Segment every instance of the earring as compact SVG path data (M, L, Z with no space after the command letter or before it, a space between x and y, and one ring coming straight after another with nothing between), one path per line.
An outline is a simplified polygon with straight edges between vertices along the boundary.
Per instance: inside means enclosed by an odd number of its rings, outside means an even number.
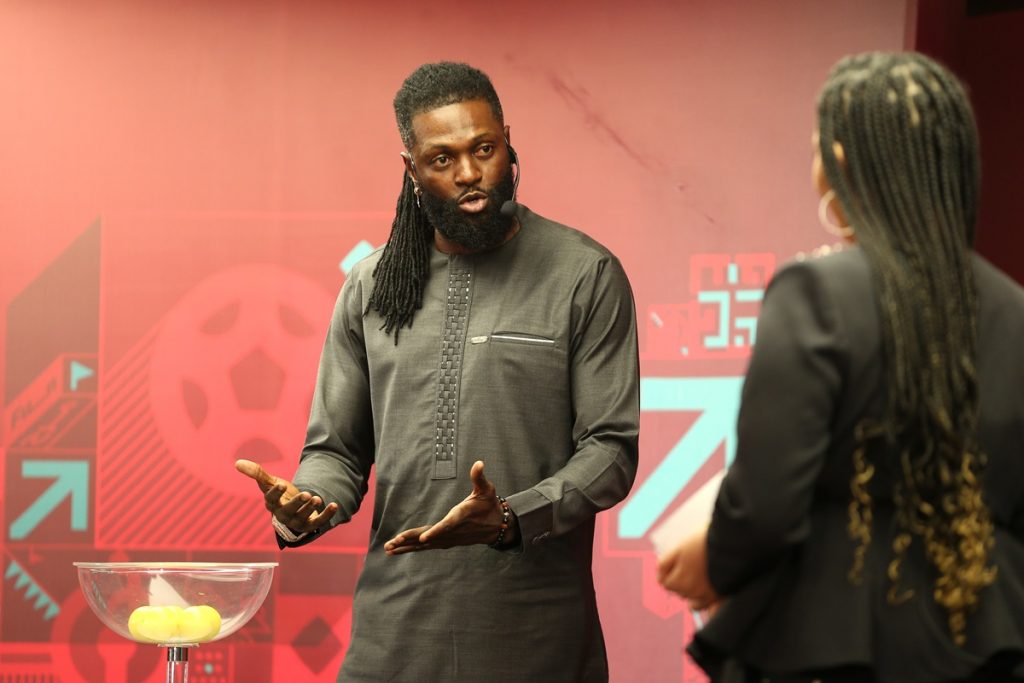
M834 190L830 189L821 197L818 209L818 213L819 221L825 230L832 234L845 239L854 236L854 229L850 226L839 226L829 221L828 216L828 207L836 196Z
M414 185L414 193L416 201L417 208L421 208L420 198L422 191L418 183Z

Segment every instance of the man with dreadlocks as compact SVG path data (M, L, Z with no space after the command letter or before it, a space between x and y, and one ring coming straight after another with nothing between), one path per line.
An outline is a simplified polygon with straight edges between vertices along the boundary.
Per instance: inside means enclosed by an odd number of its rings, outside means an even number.
M716 681L869 681L921 683L1024 680L1024 368L1019 349L1024 333L1024 290L971 250L978 193L978 147L973 115L964 89L947 70L920 54L870 54L843 59L833 70L819 97L813 178L821 196L821 219L853 241L855 248L781 269L766 292L742 399L736 457L721 486L709 530L686 541L662 560L661 581L699 608L722 605L688 650ZM829 207L841 224L828 221Z
M293 482L268 474L254 463L239 460L238 469L258 482L282 545L303 545L353 516L366 492L372 465L376 468L375 506L367 556L354 596L352 636L339 681L607 681L608 669L590 569L596 513L624 499L633 483L638 458L639 382L635 315L630 287L618 259L589 237L541 217L513 201L518 165L497 95L485 74L467 65L445 62L421 66L405 81L394 102L404 153L403 187L388 244L353 268L339 296L322 356L306 441Z

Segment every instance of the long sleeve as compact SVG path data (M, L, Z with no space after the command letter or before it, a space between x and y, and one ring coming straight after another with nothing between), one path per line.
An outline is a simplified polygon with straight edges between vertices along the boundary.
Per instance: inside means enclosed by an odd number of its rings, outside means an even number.
M639 403L639 370L634 303L628 280L618 261L611 257L604 257L594 262L573 293L573 317L570 361L574 452L562 468L529 489L508 496L508 503L517 516L524 549L567 532L623 499L628 493L635 477L638 460Z
M363 331L361 284L354 274L343 285L337 301L322 353L312 403L306 439L293 483L301 490L320 496L325 503L336 502L340 509L331 522L331 527L348 521L358 509L367 490L367 483L374 460L374 438L366 353ZM311 534L290 545L300 545L313 539L319 534Z
M812 263L798 263L779 271L767 290L758 324L758 340L752 356L742 394L736 457L719 491L708 535L708 570L712 585L721 595L729 595L772 566L787 549L801 543L809 533L809 511L830 442L830 429L842 381L846 352L835 309Z

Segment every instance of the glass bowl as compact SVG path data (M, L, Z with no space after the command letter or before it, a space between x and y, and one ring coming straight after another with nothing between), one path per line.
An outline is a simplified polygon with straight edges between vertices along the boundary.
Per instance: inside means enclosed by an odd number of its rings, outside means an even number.
M271 585L275 563L115 562L111 563L75 562L81 587L88 604L104 624L120 635L133 641L175 647L192 646L225 638L243 626L261 606Z

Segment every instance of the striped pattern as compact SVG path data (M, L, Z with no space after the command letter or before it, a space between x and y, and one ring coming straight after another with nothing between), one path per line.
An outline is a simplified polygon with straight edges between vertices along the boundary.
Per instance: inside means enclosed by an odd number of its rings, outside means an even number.
M137 549L266 549L274 543L266 513L255 494L251 497L232 496L219 491L198 480L181 465L163 442L153 417L148 387L149 365L155 331L144 337L101 379L96 494L96 547L103 549L129 547Z

